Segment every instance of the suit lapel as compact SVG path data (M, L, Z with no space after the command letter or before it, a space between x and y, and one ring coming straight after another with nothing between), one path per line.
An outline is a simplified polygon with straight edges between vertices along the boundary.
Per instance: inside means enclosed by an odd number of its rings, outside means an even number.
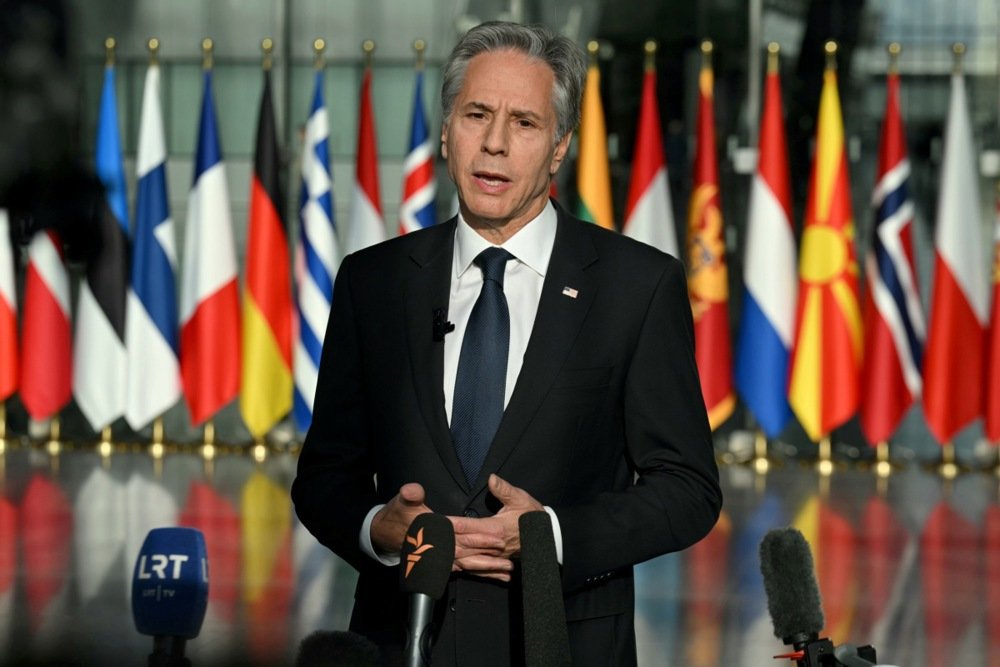
M455 223L454 219L432 228L420 238L410 257L415 266L406 285L405 322L412 366L413 382L420 409L434 445L449 473L464 489L467 484L452 443L443 401L443 342L434 340L432 327L435 310L442 309L448 313Z
M483 471L474 488L474 496L485 488L488 477L487 471L497 470L514 450L523 432L535 415L565 360L592 303L599 285L585 271L598 258L588 234L559 209L559 218L555 243L545 279L535 320L516 385L483 467Z

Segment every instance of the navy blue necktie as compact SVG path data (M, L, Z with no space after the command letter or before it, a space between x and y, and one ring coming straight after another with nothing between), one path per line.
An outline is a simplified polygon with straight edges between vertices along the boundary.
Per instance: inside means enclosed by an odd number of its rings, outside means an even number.
M470 487L475 483L503 415L510 326L508 306L503 290L504 275L506 264L513 256L503 248L491 247L481 252L472 262L483 270L484 279L480 294L472 309L463 340L458 364L452 411L451 431L458 457Z

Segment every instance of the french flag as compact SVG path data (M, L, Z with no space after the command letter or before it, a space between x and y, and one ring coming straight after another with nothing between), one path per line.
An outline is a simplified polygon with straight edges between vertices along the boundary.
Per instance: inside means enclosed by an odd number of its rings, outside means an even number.
M0 402L6 401L18 388L19 368L17 336L17 307L14 256L10 242L8 210L0 208Z
M70 287L60 237L52 229L36 232L29 245L22 329L21 397L30 418L41 421L57 414L70 400L72 393L72 344L70 318Z
M180 363L182 382L192 424L201 424L238 396L240 377L240 329L237 278L238 273L226 178L219 141L211 84L211 69L204 72L204 92L195 162L194 179L189 199L185 241L185 264L183 268L180 302L181 323Z
M881 138L877 180L872 199L875 215L874 232L866 259L867 297L863 313L865 347L861 381L860 424L869 442L877 444L886 441L895 430L907 410L920 395L922 386L921 371L926 333L917 282L912 239L913 203L909 195L910 164L906 152L905 134L899 107L899 75L891 70L887 80L887 99Z
M376 143L375 120L371 102L371 66L365 68L362 84L358 129L356 175L349 214L346 249L347 253L351 253L382 241L386 240L386 230L381 208Z
M790 351L793 342L798 278L796 270L796 247L791 218L791 201L787 146L783 124L781 88L776 53L772 53L765 82L765 96L760 135L758 167L751 186L744 272L744 290L736 350L735 381L737 390L765 434L773 439L781 433L792 415L787 396L787 387Z
M431 143L423 106L423 87L424 71L417 68L409 150L403 164L404 176L403 198L400 211L399 231L400 235L434 225L436 221L435 208L436 185L434 171L434 148Z
M946 129L935 242L935 268L924 374L924 397L925 417L932 433L940 443L948 443L957 432L981 415L985 359L985 336L988 314L986 262L980 237L981 224L978 176L963 75L957 72L952 75L950 104Z

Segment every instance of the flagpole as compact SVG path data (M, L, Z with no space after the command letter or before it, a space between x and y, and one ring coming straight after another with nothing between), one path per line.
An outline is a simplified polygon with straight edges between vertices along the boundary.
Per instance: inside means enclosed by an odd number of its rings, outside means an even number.
M154 476L158 479L162 478L163 457L165 452L164 431L164 420L162 414L154 419L152 427L152 434L149 451L150 454L153 459L154 471Z
M373 57L376 47L375 40L367 39L362 42L362 47L364 62L364 68L369 69L372 67Z
M762 430L758 427L755 431L754 444L754 457L751 462L752 467L757 473L762 475L768 472L770 466L770 462L768 458L768 446L767 439Z
M98 451L101 458L102 466L105 470L110 469L110 458L113 452L112 429L110 424L103 426L98 446Z
M876 464L873 469L878 478L887 478L892 472L892 467L890 453L890 446L888 441L882 441L876 444Z
M49 439L45 445L46 450L50 458L50 469L53 476L59 475L59 457L61 449L60 434L60 420L58 414L49 419Z
M266 72L270 72L273 65L273 59L272 55L273 51L273 41L271 38L267 37L261 41L261 49L263 54L262 59L262 69Z
M213 419L208 419L205 423L203 434L203 444L201 450L204 466L205 473L208 478L212 478L214 471L214 460L216 455L215 438L215 427Z
M416 39L413 43L413 48L416 54L415 70L419 72L425 70L425 59L424 55L426 48L426 42L422 39Z
M830 436L826 435L821 438L818 443L818 455L816 464L816 468L822 477L828 477L833 471L834 466L832 459L832 445Z

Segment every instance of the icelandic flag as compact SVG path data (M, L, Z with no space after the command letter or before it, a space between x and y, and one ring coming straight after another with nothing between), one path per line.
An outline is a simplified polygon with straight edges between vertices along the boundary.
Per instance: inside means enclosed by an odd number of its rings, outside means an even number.
M758 167L751 186L744 272L744 290L736 349L735 382L738 392L767 436L775 439L782 431L792 415L787 396L787 385L790 351L793 340L797 292L796 247L791 217L791 196L786 137L784 132L780 81L776 58L773 67L769 67L765 85L765 97L760 133Z
M870 443L884 442L893 433L908 409L920 394L925 327L917 282L912 239L913 203L909 195L910 164L906 154L905 135L899 108L899 75L890 71L887 81L887 99L880 148L878 175L872 202L876 215L871 247L866 258L867 296L863 313L865 350L862 364L860 418L862 429Z
M236 257L227 184L219 141L211 84L211 69L204 72L204 90L192 188L190 193L185 240L185 249L180 300L181 325L180 356L181 375L192 424L198 425L211 417L238 395L240 379L240 328Z
M125 177L122 155L115 88L115 68L110 63L105 69L98 119L95 164L97 174L105 188L106 196L97 229L99 250L88 261L86 280L81 283L77 306L74 348L73 387L77 403L93 429L100 430L124 414L126 398L127 357L125 343L125 307L128 278L127 263L129 223Z
M386 240L386 231L381 209L379 182L375 120L371 100L371 68L367 67L364 72L359 113L355 180L350 208L347 244L347 252L351 253L382 241Z
M400 212L399 235L434 225L436 221L435 208L436 185L434 171L434 148L431 143L423 106L423 86L424 72L419 68L416 73L415 91L412 118L409 150L403 165L404 174L403 197Z
M305 128L301 170L302 178L299 214L299 231L295 254L297 317L297 331L293 354L294 389L293 412L297 428L304 433L311 424L313 403L323 343L331 306L334 280L341 260L335 223L331 173L329 166L329 137L328 118L323 95L323 71L316 71L315 90L309 118Z
M178 357L178 326L177 295L175 275L177 265L175 228L170 214L166 174L167 157L159 95L160 68L153 63L147 70L143 97L136 164L138 180L130 288L127 296L126 339L129 358L125 417L134 430L143 428L175 404L182 394Z

